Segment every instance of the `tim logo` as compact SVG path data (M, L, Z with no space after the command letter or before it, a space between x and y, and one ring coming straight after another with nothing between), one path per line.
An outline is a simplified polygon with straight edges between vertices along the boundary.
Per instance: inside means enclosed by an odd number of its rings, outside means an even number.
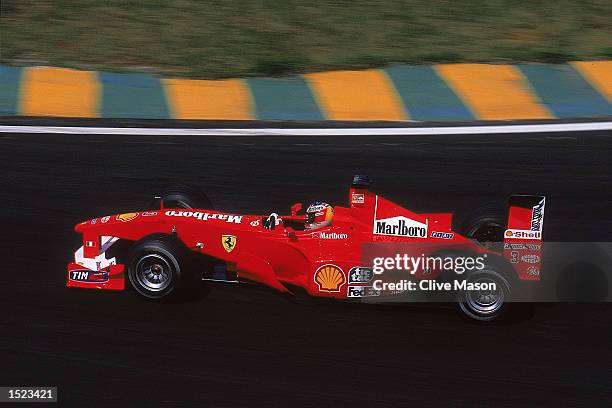
M104 282L108 281L108 272L100 272L84 270L74 270L70 272L70 279L74 281L87 282Z
M74 270L76 271L71 271L71 279L77 281L88 281L89 273L89 271L79 270Z

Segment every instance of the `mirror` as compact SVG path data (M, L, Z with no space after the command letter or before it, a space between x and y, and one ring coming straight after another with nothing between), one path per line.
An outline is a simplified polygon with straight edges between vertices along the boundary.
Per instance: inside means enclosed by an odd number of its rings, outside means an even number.
M293 216L297 215L297 211L298 213L302 208L302 203L296 203L292 205L290 209L291 211L291 215Z

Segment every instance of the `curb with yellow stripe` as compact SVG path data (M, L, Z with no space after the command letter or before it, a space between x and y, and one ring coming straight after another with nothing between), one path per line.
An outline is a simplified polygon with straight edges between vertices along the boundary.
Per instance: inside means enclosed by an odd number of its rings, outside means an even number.
M382 69L322 72L284 78L264 78L217 80L161 79L149 75L108 73L48 67L31 67L23 68L0 65L0 115L11 115L110 118L156 118L238 120L412 120L427 121L547 119L612 116L612 61L590 61L556 65L540 64L502 65L482 64L443 64L431 66L398 65Z

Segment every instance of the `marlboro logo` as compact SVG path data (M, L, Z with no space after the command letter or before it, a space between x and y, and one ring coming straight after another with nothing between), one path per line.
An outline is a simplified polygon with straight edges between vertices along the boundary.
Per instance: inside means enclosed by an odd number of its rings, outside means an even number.
M422 223L403 216L396 216L398 217L386 218L388 219L375 220L374 225L374 234L417 238L427 238L428 227L427 223Z
M236 215L215 213L186 211L179 211L171 210L165 212L166 217L167 216L183 217L194 218L203 221L211 220L215 220L224 221L228 223L241 223L243 216Z

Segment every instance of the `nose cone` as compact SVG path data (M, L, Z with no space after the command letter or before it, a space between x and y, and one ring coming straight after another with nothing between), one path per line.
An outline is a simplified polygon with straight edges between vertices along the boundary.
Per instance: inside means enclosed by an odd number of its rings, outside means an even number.
M74 227L75 231L81 233L86 230L98 226L99 224L103 224L107 222L111 219L111 216L105 216L105 217L89 219L79 223Z
M79 233L82 233L90 222L88 219L88 221L84 221L75 225L74 230Z

